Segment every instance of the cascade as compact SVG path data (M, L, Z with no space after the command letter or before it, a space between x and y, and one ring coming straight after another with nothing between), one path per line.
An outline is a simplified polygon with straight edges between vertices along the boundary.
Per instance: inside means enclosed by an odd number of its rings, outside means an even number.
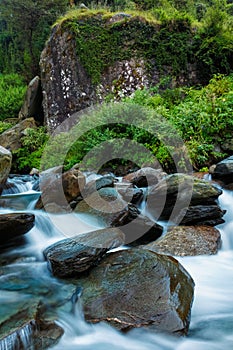
M110 348L114 350L209 350L231 350L233 343L233 306L232 302L233 276L233 191L223 190L223 194L219 198L220 208L228 210L224 217L225 223L216 227L221 231L223 244L221 249L217 255L211 256L179 257L177 258L195 280L195 295L191 318L191 322L188 336L183 339L157 333L151 333L142 329L136 329L125 335L120 333L108 325L101 323L94 325L86 323L83 317L81 303L82 299L81 293L77 293L69 312L60 312L58 316L58 323L66 331L56 346L50 348L57 350L63 349L68 350L80 349L84 350L104 350ZM44 212L33 209L29 210L36 215L36 222L34 227L26 236L26 243L21 247L16 248L10 253L19 256L29 256L22 264L18 263L17 267L22 269L29 263L32 267L41 265L41 269L34 268L36 273L45 279L45 285L56 285L56 281L46 270L42 252L45 247L58 240L64 238L64 234L59 230L61 222L68 222L68 214L60 215L48 215ZM33 324L24 327L17 333L12 334L0 341L0 350L11 349L25 349L33 348L30 342ZM79 233L95 230L98 225L94 222L90 222L90 217L76 215L80 223ZM12 208L0 208L1 213L12 211ZM73 229L71 223L67 230ZM55 291L59 294L59 287Z

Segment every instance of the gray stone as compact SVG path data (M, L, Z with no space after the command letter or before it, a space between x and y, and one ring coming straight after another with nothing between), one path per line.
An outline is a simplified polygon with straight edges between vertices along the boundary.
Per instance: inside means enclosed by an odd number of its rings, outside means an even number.
M221 236L219 231L215 228L207 226L177 226L175 227L170 227L165 235L156 241L143 246L143 248L162 254L168 254L178 256L186 256L207 255L216 254L221 246Z
M54 244L45 249L44 254L49 263L49 266L54 276L63 277L68 277L77 275L87 270L97 264L101 258L105 255L108 250L118 247L124 243L124 235L118 228L107 228L105 229L99 230L76 236L72 238L65 239Z
M223 181L224 184L228 184L233 183L233 156L231 156L218 163L216 165L212 171L212 178L214 179Z
M160 169L156 169L149 167L144 167L146 168L142 168L135 172L128 174L122 178L124 179L122 180L130 182L136 186L139 187L147 187L149 186L156 185L160 180L164 178L167 174Z

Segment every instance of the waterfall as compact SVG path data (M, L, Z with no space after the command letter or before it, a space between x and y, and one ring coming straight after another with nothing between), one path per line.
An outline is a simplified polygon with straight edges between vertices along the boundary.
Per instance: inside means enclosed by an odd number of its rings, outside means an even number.
M35 329L35 322L33 321L31 322L20 329L16 331L0 341L0 350L29 350L27 349L33 350L34 348L32 345L32 339L33 333Z

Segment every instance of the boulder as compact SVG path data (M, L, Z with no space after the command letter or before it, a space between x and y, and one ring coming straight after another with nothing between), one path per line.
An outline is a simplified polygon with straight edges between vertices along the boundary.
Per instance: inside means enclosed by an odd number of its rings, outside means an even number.
M34 118L28 118L24 120L23 120L14 126L10 129L7 130L0 135L0 145L11 151L14 151L22 147L21 139L26 133L26 129L29 128L36 128L36 124Z
M36 208L39 209L46 207L49 212L49 208L53 208L54 206L57 208L61 207L61 211L65 208L67 208L68 204L74 200L79 196L85 185L86 181L85 177L79 169L74 167L64 173L61 173L62 169L60 167L56 167L53 171L41 175L40 185L40 189L42 193L40 201L37 203Z
M19 119L21 120L27 118L33 118L38 122L41 124L43 123L43 115L42 100L43 98L42 93L41 82L40 78L36 75L30 82L28 86L23 104L19 113Z
M133 187L133 185L127 182L120 182L122 183L117 183L116 182L115 187L125 201L129 202L133 204L139 204L143 199L143 189Z
M87 183L84 188L82 192L82 196L84 197L89 195L94 192L106 187L113 187L114 185L114 177L110 175L106 176L103 176L95 180L92 180Z
M87 270L97 264L106 253L109 250L124 244L124 235L118 228L108 228L99 230L76 236L72 238L65 239L54 244L45 249L44 252L45 257L54 276L63 277L68 277L77 275Z
M227 184L233 183L233 156L231 156L227 158L216 164L216 166L212 168L212 171L210 170L213 179L216 180L221 180L224 184L229 185Z
M8 214L0 214L0 242L1 244L6 242L19 236L26 234L34 225L35 217L33 214L27 213L10 213Z
M191 206L188 208L184 210L184 216L180 223L183 225L200 225L215 226L221 224L225 222L223 218L222 218L226 212L226 210L222 210L218 205L208 205L210 206L202 205L199 205L195 206Z
M130 250L124 250L113 253L109 253L105 259L96 267L92 269L88 277L85 277L78 280L79 285L83 287L82 302L86 320L93 323L102 322L106 322L120 330L127 331L133 328L144 327L152 331L162 331L177 334L186 334L189 326L192 301L193 301L194 283L187 271L174 258L145 250L135 248Z
M166 254L178 256L186 256L207 255L216 254L221 246L221 236L219 231L215 228L207 226L176 226L174 227L170 227L165 235L156 241L143 246L143 248L162 254Z
M167 175L167 174L160 169L156 169L149 167L144 167L146 168L142 168L135 172L128 174L127 175L123 177L123 181L127 181L130 182L136 186L140 188L141 187L147 187L152 185L156 185L159 181Z
M217 205L216 201L222 192L220 188L213 184L207 181L198 179L192 176L183 174L173 174L167 176L156 185L149 188L147 200L147 211L156 219L161 219L174 221L177 224L181 222L189 207L204 206ZM202 216L202 221L205 221L205 217ZM210 219L209 212L208 213L208 220Z
M12 156L11 152L4 148L5 147L0 146L0 195L6 182L10 171L11 169L12 160Z

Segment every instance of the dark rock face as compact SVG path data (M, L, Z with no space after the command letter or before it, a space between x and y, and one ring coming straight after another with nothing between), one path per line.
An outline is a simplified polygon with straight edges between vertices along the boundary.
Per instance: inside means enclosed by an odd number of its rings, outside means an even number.
M12 160L12 155L10 151L1 146L0 147L0 195L6 182L11 168Z
M0 214L0 243L4 243L12 239L25 234L34 226L35 217L33 214L21 213L12 213L8 214Z
M45 249L44 254L49 263L49 267L54 275L60 277L68 277L77 275L87 270L91 267L98 263L98 262L105 254L109 250L118 247L124 243L124 234L119 229L113 228L108 228L91 232L71 238L60 241Z
M82 196L84 196L84 197L91 194L92 193L106 187L113 187L114 185L114 177L109 175L110 176L104 176L95 180L93 180L87 183L82 192Z
M163 331L178 334L186 334L189 326L191 308L193 297L194 282L185 269L173 258L144 250L133 249L131 250L125 250L110 254L102 261L100 265L93 269L88 277L79 280L79 284L83 287L82 299L84 308L84 312L86 320L93 323L104 321L121 330L126 331L133 328L144 327L157 331Z
M212 178L217 180L221 180L224 184L228 184L233 183L233 156L231 156L216 164L212 172Z
M213 222L214 226L218 224L225 212L219 209L216 203L217 199L222 192L222 190L216 186L206 181L198 179L188 175L182 174L172 174L164 178L156 185L151 187L148 192L148 201L147 206L150 213L157 218L166 220L170 219L175 222L178 223L182 222L188 224L196 223L200 224Z
M164 236L157 241L143 246L143 248L162 254L168 254L178 256L186 256L207 255L216 254L221 246L221 239L220 232L215 228L207 226L177 226L169 228L165 236Z
M42 124L43 122L43 117L42 100L43 98L40 78L37 75L36 77L32 79L28 86L26 94L23 105L19 113L19 119L23 119L32 117L33 118L37 121Z

